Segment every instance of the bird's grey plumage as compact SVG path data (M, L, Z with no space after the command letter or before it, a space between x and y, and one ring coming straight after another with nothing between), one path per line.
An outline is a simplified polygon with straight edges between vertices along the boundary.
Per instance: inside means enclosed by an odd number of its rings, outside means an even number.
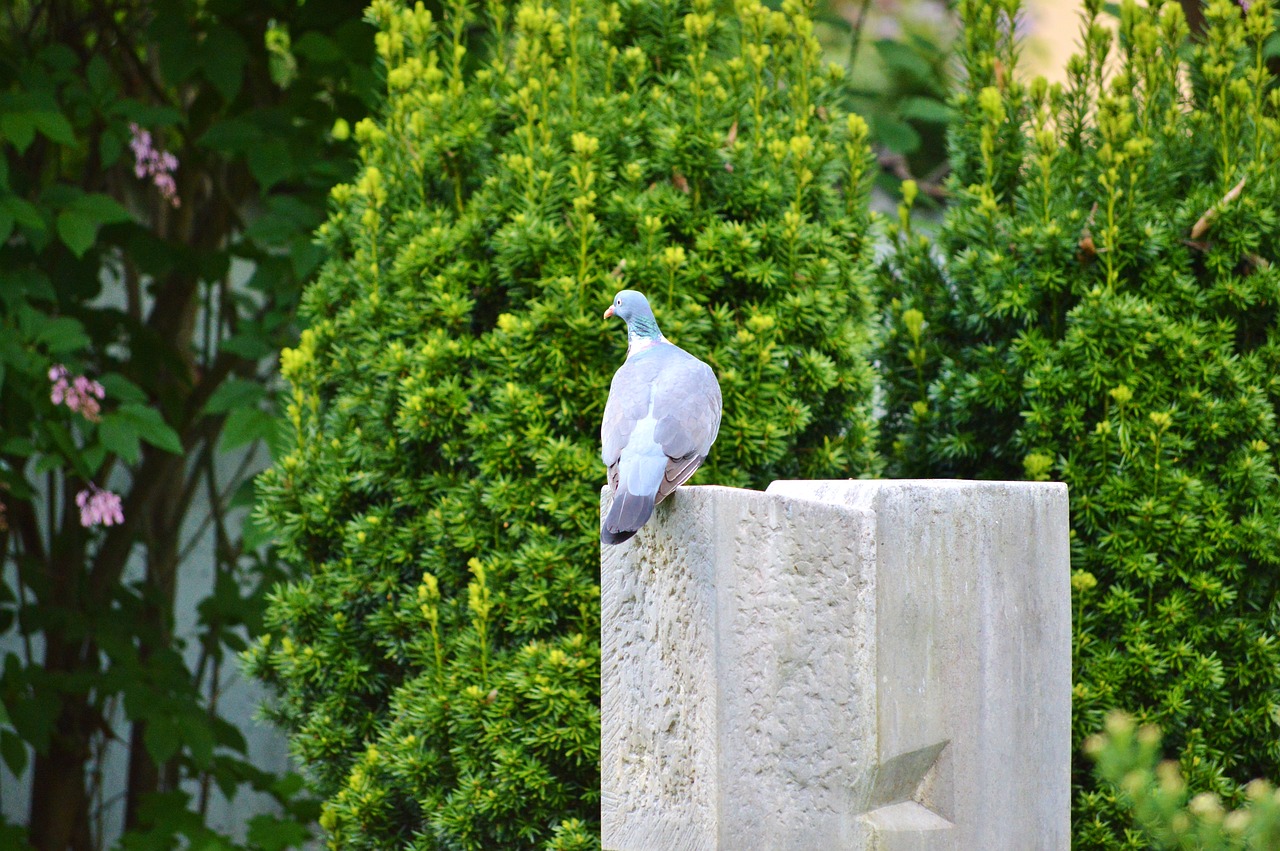
M613 378L601 428L602 454L614 500L601 528L602 543L618 544L632 537L650 517L654 507L696 472L715 441L721 417L721 392L711 367L663 338L646 299L636 291L624 290L618 294L604 316L618 315L628 322L629 344L627 358Z

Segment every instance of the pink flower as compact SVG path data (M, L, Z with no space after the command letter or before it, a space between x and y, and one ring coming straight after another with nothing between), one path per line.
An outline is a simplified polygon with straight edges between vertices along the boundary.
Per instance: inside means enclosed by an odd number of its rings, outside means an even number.
M90 421L99 421L101 408L99 402L105 395L105 390L101 384L84 376L77 376L72 382L68 382L69 371L60 363L50 369L48 375L53 384L50 396L53 405L64 404L73 411L81 414Z
M178 158L170 152L154 148L150 132L130 122L131 139L129 144L135 158L134 173L140 179L150 177L153 183L174 208L180 205L174 174L179 164Z
M80 523L85 528L98 525L111 526L123 522L124 518L120 496L108 490L101 489L91 481L89 489L80 491L76 497L76 502L80 509Z
M53 385L51 393L51 400L54 405L59 405L63 403L65 394L69 388L66 379L68 373L65 367L59 364L52 367L49 371L48 376Z

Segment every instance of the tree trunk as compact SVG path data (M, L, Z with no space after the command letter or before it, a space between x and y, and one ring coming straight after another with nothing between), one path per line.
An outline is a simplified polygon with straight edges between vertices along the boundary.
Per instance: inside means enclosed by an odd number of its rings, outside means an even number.
M31 806L28 825L30 842L37 851L91 851L88 812L88 797L85 780L85 769L90 757L90 742L94 728L94 711L87 705L85 695L69 694L64 697L46 755L36 753L33 772Z
M154 654L173 646L177 579L181 529L190 501L185 488L186 463L184 458L166 456L152 498L146 506L142 529L146 555L146 574L141 623L136 631L140 663L145 667ZM135 718L131 728L130 751L125 813L125 830L139 827L140 808L147 794L174 789L179 781L176 760L170 759L168 767L157 764L145 744L147 721ZM197 303L189 298L182 312L188 317L180 326L181 330L177 341L181 350L188 351ZM170 379L171 392L181 393L181 381ZM196 288L192 283L186 290L193 293Z
M46 630L43 669L49 679L37 686L37 698L59 707L46 754L36 753L32 778L32 791L28 822L29 840L38 851L91 851L86 767L90 759L92 737L101 724L86 690L59 690L59 681L69 675L96 672L97 649L93 642L73 639L63 631ZM62 528L50 544L48 555L40 569L39 583L48 589L44 604L54 611L82 612L77 569L85 558L85 538L78 524L64 521L78 511L68 489L62 495ZM32 540L27 552L40 552Z
M1197 40L1202 37L1205 27L1205 18L1203 12L1201 0L1179 0L1189 26L1192 38Z

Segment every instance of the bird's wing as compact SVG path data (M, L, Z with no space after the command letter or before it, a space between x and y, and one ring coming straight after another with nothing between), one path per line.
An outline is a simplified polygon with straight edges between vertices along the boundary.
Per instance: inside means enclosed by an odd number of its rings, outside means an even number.
M722 400L719 386L711 367L673 346L683 357L671 363L660 378L655 396L654 412L657 420L654 436L668 458L657 496L658 503L694 474L707 455L717 435L722 413Z

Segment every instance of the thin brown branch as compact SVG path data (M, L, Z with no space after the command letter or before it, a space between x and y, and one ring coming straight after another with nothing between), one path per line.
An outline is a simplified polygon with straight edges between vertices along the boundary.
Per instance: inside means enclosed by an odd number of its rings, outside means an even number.
M859 50L862 34L868 15L871 0L862 0L857 16L852 25L851 41L850 50L847 62L848 68L853 71Z
M927 178L917 178L912 174L907 159L904 155L885 150L877 154L877 162L879 166L901 180L915 180L920 192L938 201L945 201L948 196L946 189L939 183Z
M1242 178L1233 188L1228 191L1220 201L1211 207L1199 218L1190 231L1190 239L1197 240L1203 236L1219 213L1223 209L1229 204L1238 198L1244 189L1247 178Z
M38 563L46 563L47 557L39 525L31 503L25 500L13 499L8 502L8 523L11 529L17 530L18 537L15 543L20 545L23 553ZM10 469L22 469L24 459L7 456L5 460Z
M223 513L227 502L244 479L244 475L249 466L256 457L262 442L260 438L252 442L231 478L229 484L219 493L210 495L211 500L217 499L216 504L211 501L210 513L205 516L179 555L180 561L188 557L205 531L215 519L214 512Z
M1179 0L1181 5L1193 39L1201 38L1204 33L1206 21L1203 10L1201 0Z

